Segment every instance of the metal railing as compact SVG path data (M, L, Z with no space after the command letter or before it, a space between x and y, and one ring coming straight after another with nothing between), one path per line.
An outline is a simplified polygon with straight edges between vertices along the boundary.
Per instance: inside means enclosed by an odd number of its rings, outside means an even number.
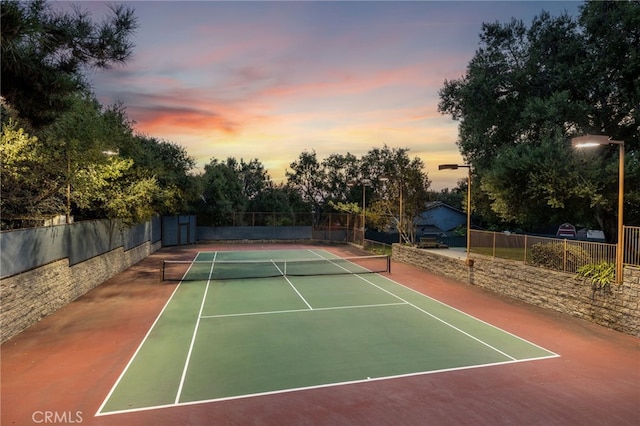
M584 241L485 231L471 230L470 240L471 252L497 257L523 261L528 264L548 267L565 272L574 273L584 264L605 262L615 263L616 245L598 242ZM345 213L328 213L316 214L305 212L280 213L276 212L243 212L230 214L223 217L211 215L198 215L197 222L200 226L313 226L313 239L340 242L349 242L366 246L361 220L361 215ZM624 265L640 266L640 227L624 226Z
M605 262L616 263L616 244L535 236L484 231L472 230L470 241L470 252L487 255L494 257L523 261L527 264L546 267L564 272L575 273L581 266ZM624 265L640 266L640 227L624 227Z
M631 265L636 266L640 266L640 227L624 226L624 249L623 264Z
M569 273L576 273L579 268L584 265L605 262L615 263L616 244L553 238L525 235L471 230L471 252L496 257L523 261L527 264L545 267Z

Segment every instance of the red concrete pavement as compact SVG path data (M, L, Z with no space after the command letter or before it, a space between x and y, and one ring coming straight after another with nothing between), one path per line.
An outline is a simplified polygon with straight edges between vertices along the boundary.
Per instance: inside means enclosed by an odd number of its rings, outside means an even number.
M163 249L83 296L2 345L1 350L1 425L61 424L106 425L516 425L640 425L640 340L587 322L497 296L481 289L432 274L411 266L394 262L391 278L472 315L559 354L559 358L325 388L124 414L94 417L96 412L171 294L176 284L159 282L161 258L191 259L198 250L229 249L229 246L198 246ZM322 246L331 251L345 256L364 254L350 246ZM232 249L274 249L280 246L239 245ZM305 248L309 247L286 245L279 248Z

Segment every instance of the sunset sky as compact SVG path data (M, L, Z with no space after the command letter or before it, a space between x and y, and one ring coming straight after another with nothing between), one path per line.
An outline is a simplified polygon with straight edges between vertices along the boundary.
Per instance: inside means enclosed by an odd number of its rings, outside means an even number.
M513 16L529 25L533 17L545 10L556 16L565 11L576 17L581 2L463 1L370 2L216 2L140 1L125 3L134 8L140 26L134 35L135 53L127 65L88 75L98 99L106 106L120 100L135 123L136 131L181 145L196 159L199 170L213 158L259 159L276 183L284 181L285 171L302 152L315 150L320 160L332 153L351 153L359 157L374 147L410 148L409 156L423 159L434 190L453 188L466 171L437 171L438 163L462 163L456 144L458 123L437 112L438 92L445 81L460 78L478 46L482 22L509 22ZM95 20L100 20L107 2L80 2L80 7L89 10Z

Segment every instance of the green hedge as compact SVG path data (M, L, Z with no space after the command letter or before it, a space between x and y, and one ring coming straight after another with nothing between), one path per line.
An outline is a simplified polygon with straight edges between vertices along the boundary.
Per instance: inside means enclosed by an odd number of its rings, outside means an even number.
M593 263L592 256L580 246L572 245L568 245L553 243L539 243L532 246L530 252L530 263L534 265L567 272L576 272L582 265ZM565 262L565 255L566 257L566 265Z

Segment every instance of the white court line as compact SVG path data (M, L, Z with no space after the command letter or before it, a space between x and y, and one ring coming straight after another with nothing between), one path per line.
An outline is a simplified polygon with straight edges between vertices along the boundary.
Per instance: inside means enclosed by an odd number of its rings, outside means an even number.
M131 413L169 408L182 407L202 404L257 397L282 394L292 392L302 391L365 383L418 376L457 371L480 368L512 364L552 358L552 356L540 357L510 361L506 361L484 364L472 365L436 370L417 372L388 376L370 378L341 382L329 383L318 385L303 387L284 389L279 390L225 397L194 401L179 403L145 407L115 411L99 414L102 416Z
M275 260L271 260L271 261L279 272L280 272L282 276L289 284L302 300L308 307L311 311L313 308L302 295L289 279L285 274L278 266L274 261Z
M358 277L373 286L387 293L396 297L400 300L404 301L419 311L429 316L451 328L459 332L489 348L497 352L514 361L518 359L484 341L476 337L454 325L439 317L425 310L386 290L377 285L370 281L365 278L358 275Z
M169 404L108 412L104 413L101 412L118 385L171 300L181 282L178 285L149 330L143 340L102 404L95 416L101 416L139 412L174 407L186 406L238 399L286 393L303 390L314 389L384 380L462 370L526 362L560 357L560 355L487 322L477 318L467 313L395 281L388 277L376 274L388 281L429 299L477 321L535 347L545 351L551 355L522 359L517 359L505 354L511 361L500 362L429 371L411 373L399 375L343 382L331 383L314 386L288 389L259 393L180 403ZM484 344L502 354L504 353L496 349L441 319L433 315L359 275L354 273L360 279L402 301L402 303L388 304L389 305L400 305L407 304L443 323ZM331 258L326 258L308 248L308 251L323 259L331 260ZM348 307L338 307L336 308L316 308L315 310L339 309ZM217 316L204 316L202 318L214 318ZM365 305L361 307L374 306L378 305ZM310 312L306 309L299 312ZM334 259L341 259L337 255ZM358 309L361 306L353 306ZM289 312L297 312L295 309ZM332 254L324 250L325 253ZM258 315L264 313L254 313Z
M466 336L491 349L514 361L516 360L516 358L480 339L439 317L427 311L383 288L362 276L358 274L354 274L355 276L371 285L388 294L410 305L419 311L427 315L453 329ZM312 251L316 255L331 262L332 258L326 258ZM338 264L333 264L347 271L349 270ZM403 285L394 281L387 278L390 281L399 285ZM499 327L491 326L499 330ZM414 291L418 294L424 295L416 291ZM490 325L489 323L483 322L485 324ZM338 260L339 256L334 259ZM456 311L460 312L462 311L456 310ZM500 330L506 333L506 331ZM443 304L445 306L449 306L444 304ZM546 350L544 348L540 348Z
M360 305L344 306L309 309L282 310L278 311L251 312L247 313L226 314L214 315L208 315L200 317L204 319L225 318L230 317L238 317L253 316L266 315L290 313L295 313L315 311L342 310L340 309L359 309L377 307L407 305L406 301L397 303L378 304L364 305Z
M135 359L154 328L173 298L183 281L181 280L178 284L154 321L125 367L122 372L105 398L105 399L96 412L95 416L101 415L101 412L113 394ZM187 270L183 278L190 270L193 265L192 263ZM200 254L200 252L198 252L192 262L194 262Z
M201 318L209 288L214 267L218 252L216 251L213 259L204 293L196 322L192 336L188 352L183 369L182 375L176 395L175 401L176 405L179 401L183 387L190 361L200 322L200 318Z
M463 311L440 301L432 297L418 291L412 288L408 287L389 278L381 275L379 276L396 285L400 286L417 294L449 308L467 317L475 320L494 329L511 336L521 341L545 351L554 355L551 357L560 357L560 355L553 352L530 341L512 333L494 325L478 318Z
M398 282L386 276L378 274L378 276L396 285L404 288L418 295L426 298L453 310L467 317L475 320L494 329L509 335L521 341L552 354L555 357L560 357L560 355L553 352L530 341L512 333L476 317L470 314L438 300L419 291Z

